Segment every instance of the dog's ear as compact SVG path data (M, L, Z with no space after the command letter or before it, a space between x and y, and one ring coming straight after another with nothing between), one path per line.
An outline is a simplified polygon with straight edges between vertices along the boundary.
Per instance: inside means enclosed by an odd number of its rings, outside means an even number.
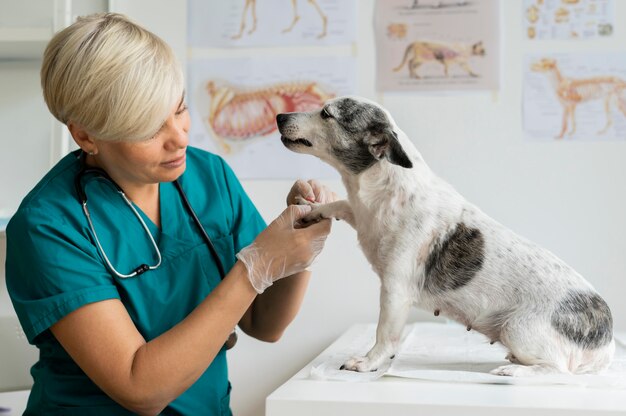
M390 129L386 129L381 135L370 136L366 141L370 153L378 160L384 157L391 163L398 165L405 168L412 168L412 163L399 142L396 133Z

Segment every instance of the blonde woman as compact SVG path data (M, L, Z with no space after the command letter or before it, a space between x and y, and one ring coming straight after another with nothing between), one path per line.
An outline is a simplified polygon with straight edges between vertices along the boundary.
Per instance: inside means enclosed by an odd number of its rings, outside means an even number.
M310 276L306 268L321 250L331 225L327 220L303 229L297 221L309 209L292 205L267 227L230 168L217 156L187 146L190 120L184 98L182 71L170 48L158 37L118 13L86 16L53 37L45 51L41 74L44 98L52 114L67 126L80 150L67 155L29 193L8 225L6 277L9 293L28 340L40 349L40 360L31 370L34 380L26 414L102 415L132 414L230 415L226 349L234 340L231 334L236 325L249 335L268 342L277 340L298 311ZM286 200L291 205L297 196L322 202L336 198L334 194L314 181L296 181Z

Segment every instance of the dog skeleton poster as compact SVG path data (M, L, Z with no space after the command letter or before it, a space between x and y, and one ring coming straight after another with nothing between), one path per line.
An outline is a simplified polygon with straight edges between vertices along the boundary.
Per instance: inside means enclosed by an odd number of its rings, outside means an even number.
M219 1L191 0L188 6L188 43L193 47L274 46L303 45L322 45L349 44L355 40L357 11L356 0L237 0Z
M309 111L320 108L325 100L341 95L355 94L355 63L353 57L294 58L265 58L193 59L189 61L189 105L192 122L189 136L191 144L220 155L225 158L240 178L269 179L304 177L331 178L338 177L334 170L315 158L294 154L285 149L276 130L275 118L278 113L301 111Z
M434 91L457 90L497 90L499 83L499 0L378 0L376 4L375 20L377 56L377 86L380 91Z
M525 36L529 39L585 39L610 36L613 32L613 0L524 0L523 8Z
M617 139L626 140L626 56L622 54L561 54L552 56L536 55L526 57L524 72L523 122L526 137L532 139L586 140L593 141Z

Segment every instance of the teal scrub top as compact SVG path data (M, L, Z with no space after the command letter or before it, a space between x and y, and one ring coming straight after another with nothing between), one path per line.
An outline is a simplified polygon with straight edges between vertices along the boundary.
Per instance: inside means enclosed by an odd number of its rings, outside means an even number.
M102 415L131 414L98 388L74 362L48 329L67 314L88 303L120 298L140 333L148 342L171 328L185 318L220 282L220 276L215 262L197 227L187 211L173 183L160 183L161 230L138 208L162 254L162 264L156 269L128 279L117 278L107 268L99 252L75 190L74 179L80 167L77 151L60 160L26 197L7 227L6 283L10 297L29 342L40 349L39 361L31 368L34 383L25 414ZM266 224L229 167L220 157L189 146L186 170L179 180L191 204L212 241L227 272L233 267L238 251L251 243ZM98 237L113 266L122 274L127 274L143 263L156 264L155 250L137 218L108 182L92 178L85 181L88 205ZM225 352L223 348L202 376L163 411L164 415L230 415L230 389Z

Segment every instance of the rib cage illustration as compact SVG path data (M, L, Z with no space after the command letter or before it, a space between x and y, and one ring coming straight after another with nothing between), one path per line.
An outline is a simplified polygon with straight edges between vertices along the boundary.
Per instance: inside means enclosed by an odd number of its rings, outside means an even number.
M323 103L335 95L325 91L315 82L287 82L275 84L264 88L246 89L226 84L218 85L214 80L206 83L206 90L210 99L209 114L206 120L213 136L227 154L231 151L231 147L223 139L227 139L236 142L241 142L254 137L267 135L276 130L275 116L280 113L309 111L321 107Z

